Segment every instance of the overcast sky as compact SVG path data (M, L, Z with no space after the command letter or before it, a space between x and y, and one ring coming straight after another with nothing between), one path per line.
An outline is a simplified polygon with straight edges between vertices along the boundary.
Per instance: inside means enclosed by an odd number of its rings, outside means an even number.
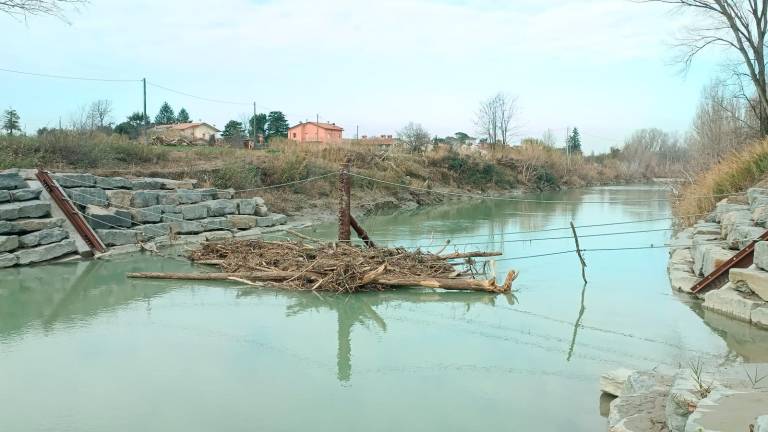
M539 136L548 129L563 137L566 127L580 127L586 152L620 144L634 129L652 126L683 133L688 127L703 86L715 76L714 55L702 59L686 75L670 64L675 55L670 43L687 18L658 5L639 4L628 0L321 0L222 0L197 4L188 0L142 0L130 1L96 0L69 15L70 25L52 18L31 17L26 24L0 15L0 68L49 74L136 80L146 77L150 83L206 98L242 103L228 104L202 100L148 86L148 113L153 117L164 100L177 110L183 105L193 117L219 126L252 111L251 102L256 101L258 111L283 110L291 123L319 118L344 126L346 136L354 136L356 124L362 134L392 134L408 121L422 123L431 133L443 136L462 130L474 135L473 119L479 102L499 91L518 96L521 136ZM71 112L95 99L111 99L115 107L114 122L141 108L142 96L140 82L77 81L34 77L0 72L0 106L18 109L27 132L68 121Z

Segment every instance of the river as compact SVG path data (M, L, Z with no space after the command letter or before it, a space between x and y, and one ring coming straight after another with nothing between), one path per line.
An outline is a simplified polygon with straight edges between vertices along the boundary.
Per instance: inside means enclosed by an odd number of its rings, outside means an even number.
M671 292L666 273L668 252L665 248L585 252L589 284L583 285L578 258L574 253L515 259L575 249L569 229L546 231L576 223L584 250L660 246L670 238L669 206L664 188L641 185L595 188L522 196L527 199L564 202L463 201L407 213L369 217L362 222L378 242L440 249L445 237L454 239L446 250L501 250L504 254L495 266L500 278L512 267L520 272L513 295L407 290L336 296L249 288L230 283L129 280L123 275L131 271L192 271L192 266L179 258L144 255L119 256L109 260L0 270L0 431L329 431L456 431L479 430L544 431L605 431L598 380L600 374L616 367L649 368L658 365L676 366L699 358L710 364L768 360L768 335L745 324L703 312L698 305ZM313 236L332 238L335 227L326 225L305 231ZM642 220L647 222L587 227L591 225ZM601 234L644 230L612 237Z

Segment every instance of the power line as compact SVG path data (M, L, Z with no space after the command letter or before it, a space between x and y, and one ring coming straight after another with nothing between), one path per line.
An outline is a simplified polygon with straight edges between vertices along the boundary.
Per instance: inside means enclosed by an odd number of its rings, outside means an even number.
M181 95L197 99L214 103L226 104L235 105L244 105L251 106L253 102L244 102L230 101L215 99L199 96L170 88L148 81L147 82L148 85L167 91Z
M60 79L87 81L112 82L141 82L141 79L118 79L96 78L92 77L72 76L38 73L8 69L4 68L0 68L0 71L5 72L38 77Z

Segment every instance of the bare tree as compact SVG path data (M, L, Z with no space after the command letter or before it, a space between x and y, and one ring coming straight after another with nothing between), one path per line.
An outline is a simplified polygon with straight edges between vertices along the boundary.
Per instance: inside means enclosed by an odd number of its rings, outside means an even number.
M750 83L754 91L754 97L746 97L747 103L757 119L761 135L768 135L768 83L766 79L766 70L765 45L768 32L768 0L640 0L644 2L664 3L677 6L680 10L695 12L698 16L695 25L687 29L687 34L679 40L679 46L682 50L681 61L687 68L699 53L710 47L722 47L736 54L740 60L732 65L733 76L742 88L744 79Z
M76 9L78 5L88 3L88 0L0 0L0 12L4 13L15 19L22 20L26 20L29 16L42 15L49 15L54 16L66 22L65 9Z
M541 140L545 145L552 148L556 146L557 142L557 140L554 134L551 129L547 129L542 135Z
M403 142L407 149L413 152L422 152L426 150L431 141L431 135L421 124L410 122L397 132L398 139Z
M88 107L85 105L81 105L69 114L69 124L71 129L77 131L83 131L87 130L91 128L91 124Z
M88 113L88 117L91 129L102 128L106 125L108 125L108 121L112 112L112 101L105 99L97 100L91 103Z
M517 99L503 93L498 93L481 103L480 107L477 113L475 122L479 132L493 146L500 144L504 146L508 145L510 140L514 135L516 128L512 122L517 112Z

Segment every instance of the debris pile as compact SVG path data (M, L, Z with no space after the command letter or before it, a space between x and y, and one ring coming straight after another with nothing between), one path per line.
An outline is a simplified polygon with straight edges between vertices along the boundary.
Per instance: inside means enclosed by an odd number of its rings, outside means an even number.
M278 283L281 288L300 290L309 290L345 293L401 287L427 287L451 290L468 290L498 293L509 292L517 273L513 271L508 274L503 285L498 285L495 279L474 279L477 272L472 258L501 255L496 252L473 252L439 255L421 251L410 251L400 248L364 248L342 243L313 243L297 241L233 240L225 242L210 242L189 254L190 259L197 263L217 266L222 272L181 274L177 273L131 273L128 277L141 278L200 280L233 280L251 284L267 282Z

